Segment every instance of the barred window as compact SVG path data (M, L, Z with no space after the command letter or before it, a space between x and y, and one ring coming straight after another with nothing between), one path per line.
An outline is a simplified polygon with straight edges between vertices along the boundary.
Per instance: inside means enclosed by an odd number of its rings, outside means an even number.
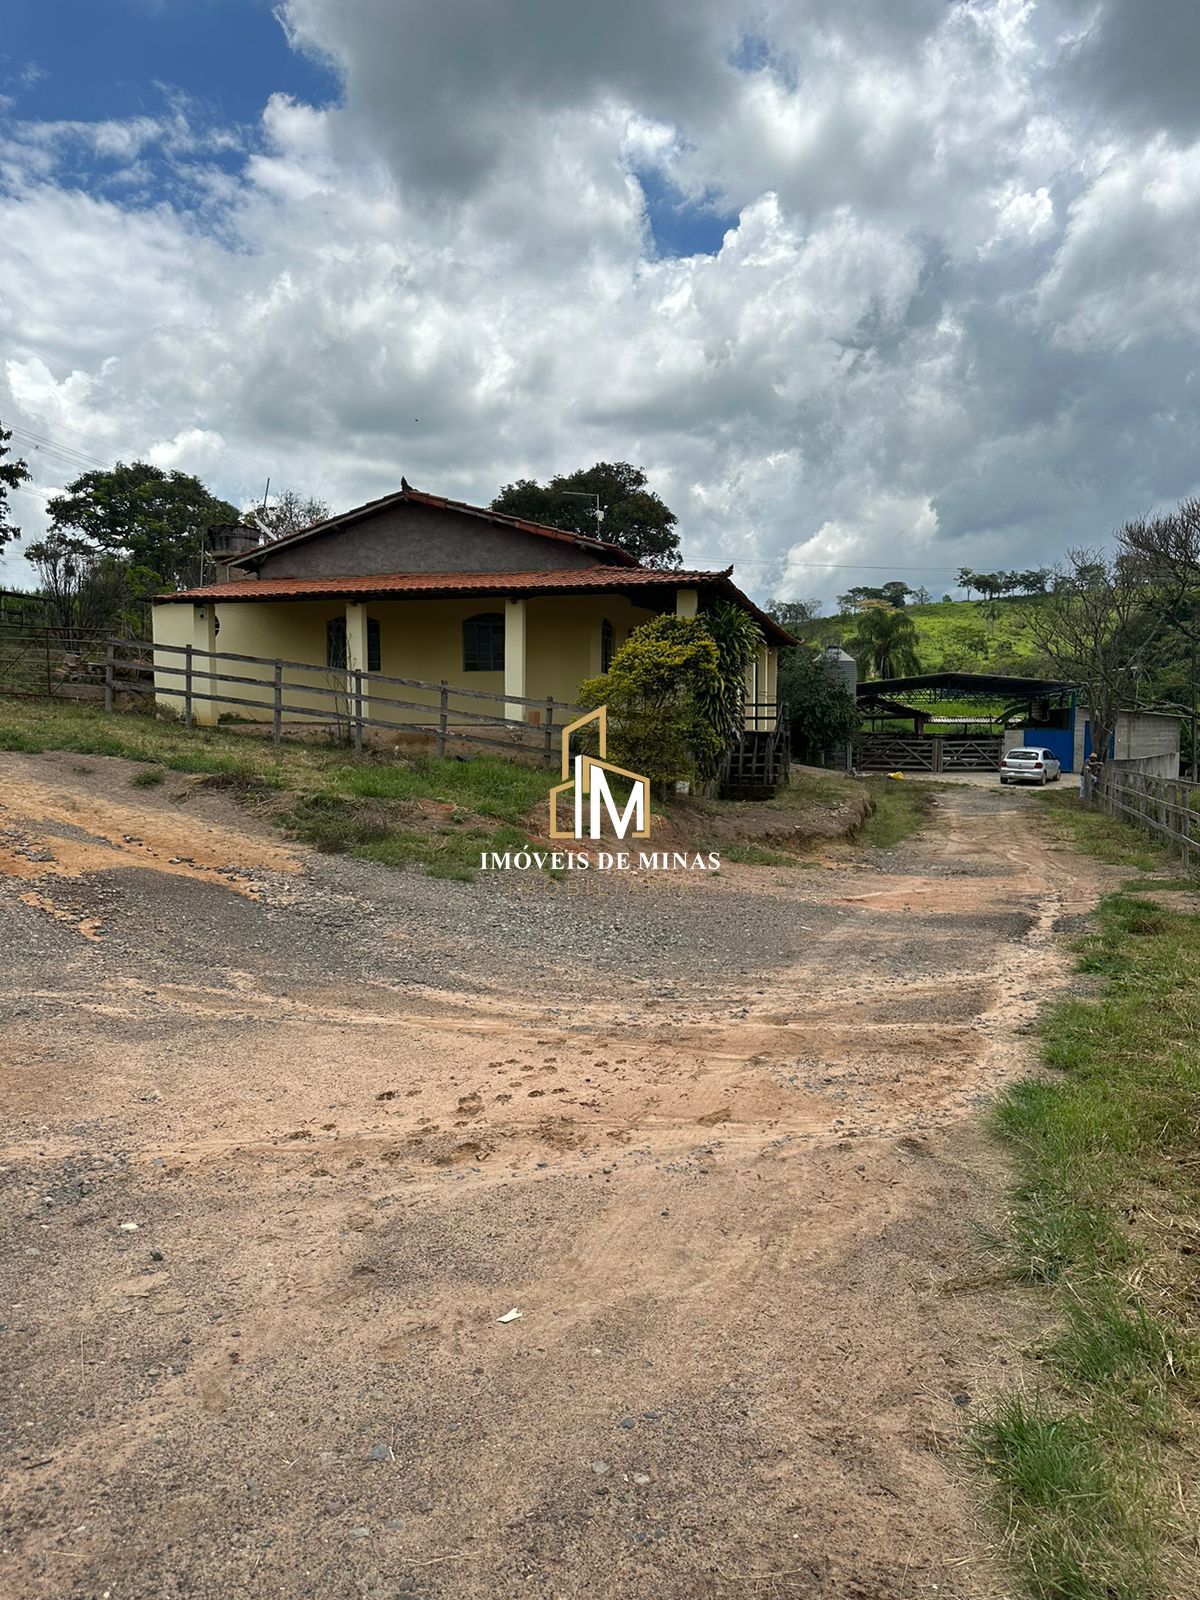
M613 626L608 619L604 619L601 624L601 640L600 667L602 673L607 673L611 665L615 648L615 636Z
M345 670L348 662L346 622L344 615L328 620L326 630L326 654L327 668ZM378 620L367 618L367 658L366 671L374 673L381 671L381 645L380 624Z
M463 621L463 671L491 672L504 670L505 623L502 612L478 614Z

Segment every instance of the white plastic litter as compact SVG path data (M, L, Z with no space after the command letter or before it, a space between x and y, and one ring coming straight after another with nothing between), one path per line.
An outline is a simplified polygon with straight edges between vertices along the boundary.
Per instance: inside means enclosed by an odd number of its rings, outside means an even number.
M518 1309L514 1308L496 1319L499 1324L507 1324L515 1321L521 1319L523 1313Z

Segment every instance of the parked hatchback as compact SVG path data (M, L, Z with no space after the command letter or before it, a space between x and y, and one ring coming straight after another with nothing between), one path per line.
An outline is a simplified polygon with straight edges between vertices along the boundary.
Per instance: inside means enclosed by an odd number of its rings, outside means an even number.
M1000 783L1019 782L1032 782L1044 785L1048 782L1058 780L1061 775L1061 764L1051 750L1035 747L1018 747L1010 750L1003 756L999 771Z

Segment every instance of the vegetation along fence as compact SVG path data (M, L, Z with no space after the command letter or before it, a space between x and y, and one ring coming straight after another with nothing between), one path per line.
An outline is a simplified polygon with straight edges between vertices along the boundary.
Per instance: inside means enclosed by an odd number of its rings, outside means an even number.
M1200 861L1200 784L1179 778L1163 778L1113 764L1106 767L1098 785L1099 806L1108 814L1132 822L1174 854L1181 855L1185 869Z

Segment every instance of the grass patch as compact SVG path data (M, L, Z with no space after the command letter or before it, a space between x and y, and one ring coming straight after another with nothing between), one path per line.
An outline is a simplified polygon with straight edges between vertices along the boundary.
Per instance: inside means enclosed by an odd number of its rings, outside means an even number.
M1044 1600L1151 1600L1184 1591L1171 1588L1173 1559L1183 1549L1165 1485L1174 1476L1173 1451L1191 1457L1200 1443L1200 1335L1191 1252L1200 1246L1195 1220L1200 1202L1200 920L1123 891L1102 902L1093 931L1079 945L1080 968L1100 980L1096 992L1061 1001L1042 1020L1043 1054L1051 1075L1015 1085L996 1108L996 1125L1018 1161L1007 1244L1019 1278L1051 1287L1058 1324L1039 1353L1049 1386L1034 1402L1007 1398L974 1435L974 1449L990 1471L1030 1593ZM1107 820L1085 812L1088 824Z
M277 749L259 735L222 728L188 730L175 723L138 715L109 715L96 707L0 698L0 749L32 754L54 751L127 758L145 765L130 783L147 788L162 782L168 770L202 777L248 803L276 803L275 821L318 849L352 854L398 866L422 866L435 876L472 877L481 850L524 848L530 842L520 823L546 796L557 774L491 755L462 760L417 757L401 760L390 754L355 756L338 744L286 742ZM281 791L290 797L286 807L277 805Z
M1057 787L1054 791L1039 794L1038 798L1043 814L1060 837L1068 840L1083 853L1111 865L1128 866L1144 869L1152 869L1161 865L1165 857L1163 850L1145 837L1135 826L1121 819L1109 817L1100 811L1083 807L1076 790Z
M808 864L797 854L752 843L726 845L719 850L722 861L738 864L774 867L801 867Z
M857 835L861 841L877 849L892 848L919 830L931 812L933 800L929 785L907 780L894 780L886 778L872 778L865 780L871 794L874 808Z

